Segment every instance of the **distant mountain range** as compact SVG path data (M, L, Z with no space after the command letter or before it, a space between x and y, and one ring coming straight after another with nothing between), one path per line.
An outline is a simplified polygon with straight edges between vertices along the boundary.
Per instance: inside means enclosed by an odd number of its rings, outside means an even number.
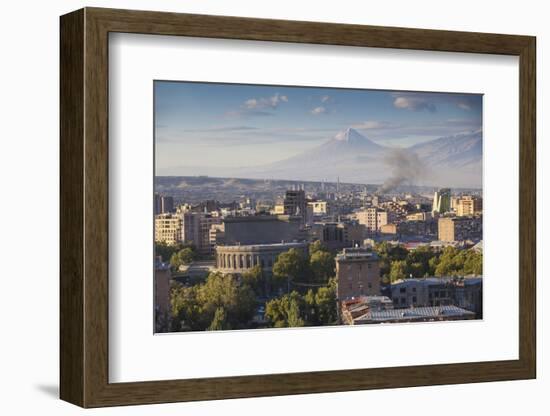
M335 181L338 177L342 182L385 184L386 190L401 185L425 185L472 188L481 188L482 180L482 134L481 130L440 138L408 147L398 149L380 145L369 139L353 128L349 128L314 148L290 158L259 167L247 167L235 169L196 169L194 174L188 169L176 174L188 174L263 179L280 179L312 181Z

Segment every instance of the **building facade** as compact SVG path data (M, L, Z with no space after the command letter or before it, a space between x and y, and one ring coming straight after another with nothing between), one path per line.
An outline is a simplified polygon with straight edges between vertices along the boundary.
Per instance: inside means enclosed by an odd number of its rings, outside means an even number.
M355 216L358 222L366 227L367 233L372 234L380 232L383 226L391 222L391 215L386 211L375 207L371 207L364 210L357 212Z
M370 250L363 248L345 248L336 258L337 298L341 301L361 296L367 296L380 295L380 269L378 256Z
M155 311L155 332L167 332L169 328L171 307L170 298L170 291L171 273L169 263L163 263L161 258L157 257L155 260L154 287Z
M474 277L444 277L440 278L436 277L431 277L419 279L407 279L396 282L391 285L390 289L392 301L395 308L404 308L434 306L443 306L454 305L472 312L479 318L482 314L482 278L478 276Z
M155 242L162 243L169 245L175 245L182 242L182 219L180 215L172 214L160 214L155 217Z
M284 214L292 216L299 216L303 217L305 221L307 203L304 190L287 190L285 195L284 202Z
M305 240L302 230L302 218L297 216L279 215L256 215L254 216L243 216L227 217L223 220L224 228L224 244L229 245L235 245L266 244L297 241Z
M449 188L443 188L435 192L434 196L432 209L432 213L436 213L442 214L450 211L451 207L451 192Z
M480 240L482 237L482 221L481 217L441 217L438 221L438 238L440 241L449 242L471 240Z
M272 273L273 266L280 254L292 249L300 250L305 256L309 245L305 242L289 242L287 243L259 244L243 245L221 245L216 247L216 268L223 273L232 273L239 274L248 271L256 266L260 266L265 273Z
M211 237L210 230L213 225L221 224L221 217L210 214L206 214L201 212L188 212L181 213L182 223L182 241L195 246L198 252L205 254L213 253L213 247L211 243Z
M456 210L457 216L475 216L473 215L481 214L482 210L482 199L478 197L472 196L464 196L458 199L457 204Z

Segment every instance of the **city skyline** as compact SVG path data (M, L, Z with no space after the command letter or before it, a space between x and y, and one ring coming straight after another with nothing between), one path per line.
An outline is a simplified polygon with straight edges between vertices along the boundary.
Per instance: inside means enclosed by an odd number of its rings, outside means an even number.
M316 148L332 138L339 132L350 127L378 145L393 148L403 148L445 137L478 132L482 129L482 95L471 94L366 90L325 88L155 81L155 131L156 173L162 175L190 174L188 168L198 167L208 173L233 173L236 168L273 164ZM200 154L208 154L208 158L196 159Z

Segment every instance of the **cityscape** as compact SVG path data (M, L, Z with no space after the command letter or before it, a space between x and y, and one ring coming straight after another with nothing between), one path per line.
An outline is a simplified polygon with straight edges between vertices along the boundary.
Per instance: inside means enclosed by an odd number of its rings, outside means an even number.
M154 297L156 333L177 332L475 320L483 318L482 273L483 264L481 163L482 157L481 96L476 95L197 83L155 81ZM380 119L362 121L356 113L367 112Z

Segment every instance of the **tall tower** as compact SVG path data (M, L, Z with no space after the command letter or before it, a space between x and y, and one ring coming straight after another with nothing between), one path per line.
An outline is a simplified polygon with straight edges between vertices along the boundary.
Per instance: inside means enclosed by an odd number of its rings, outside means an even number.
M451 192L449 188L442 188L435 192L434 197L432 209L432 213L436 212L440 214L446 213L446 212L450 211L451 205Z

